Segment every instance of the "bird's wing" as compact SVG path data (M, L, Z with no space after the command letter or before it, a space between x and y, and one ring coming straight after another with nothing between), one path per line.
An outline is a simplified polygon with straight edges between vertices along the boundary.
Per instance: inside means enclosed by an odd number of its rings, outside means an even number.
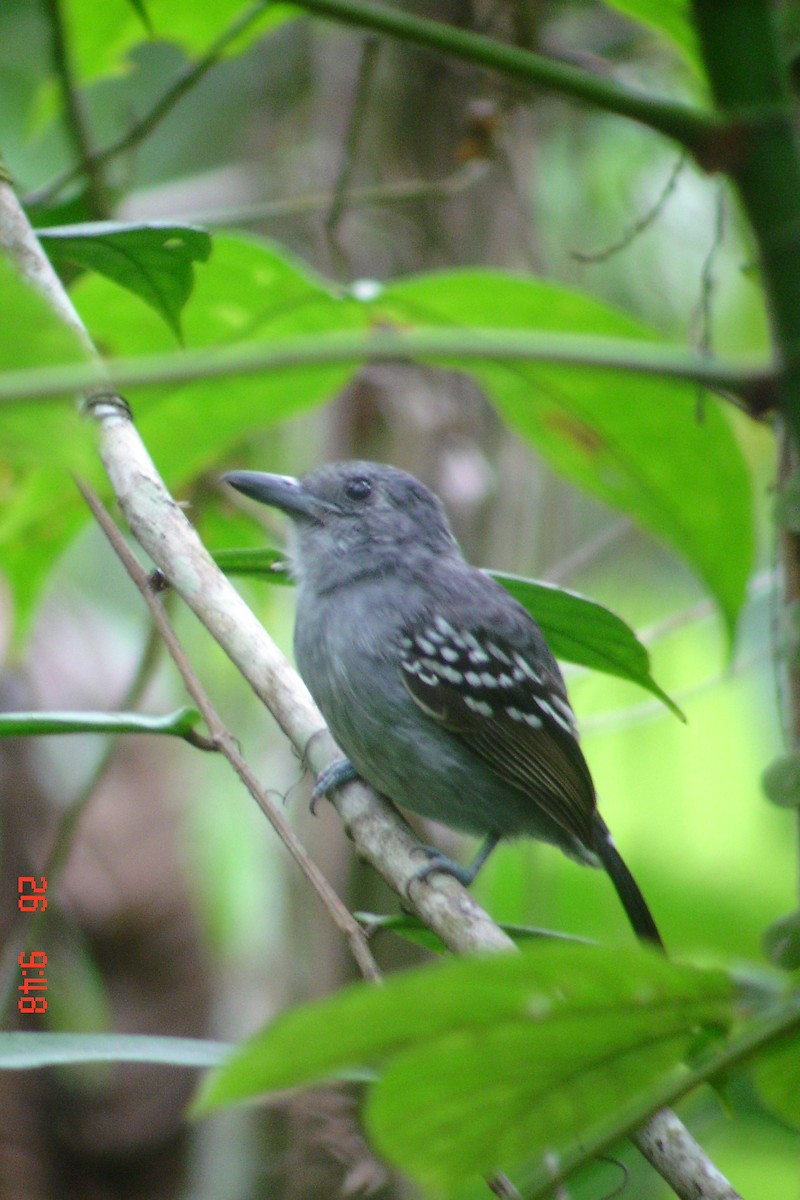
M464 629L440 618L412 623L404 629L400 643L402 680L412 699L427 716L455 734L504 781L531 797L554 821L588 847L593 845L592 823L595 807L595 794L589 770L577 740L574 717L561 678L547 651L541 655L533 638L527 653L495 634L478 628Z

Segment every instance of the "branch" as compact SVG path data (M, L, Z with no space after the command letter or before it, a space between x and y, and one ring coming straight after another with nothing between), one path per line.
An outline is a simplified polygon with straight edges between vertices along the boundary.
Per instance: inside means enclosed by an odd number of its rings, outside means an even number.
M187 690L204 719L214 747L226 758L259 806L294 859L340 931L347 939L354 957L364 977L376 981L380 978L380 973L369 949L365 933L310 857L281 810L267 794L237 748L236 740L225 726L196 675L170 623L161 600L150 585L150 577L130 549L93 489L86 482L78 481L78 486L91 511L131 579L142 595L150 611L154 623L180 673Z
M168 493L134 427L126 403L116 396L100 396L88 408L97 423L99 451L119 504L140 544L240 670L311 768L318 773L341 755L306 689L243 600L217 568L183 513ZM417 842L394 809L367 786L356 781L337 790L335 805L359 853L376 868L399 895L405 896L407 883L418 867ZM513 943L453 878L445 877L432 884L426 881L413 889L413 906L420 917L454 953L513 949ZM75 313L9 186L0 181L0 246L10 250L19 269L50 301L56 311ZM684 1141L696 1146L695 1173L700 1163L716 1170L674 1115L662 1109L633 1136L645 1156L650 1154L649 1136L661 1144L664 1129L677 1121ZM687 1199L703 1195L705 1172L690 1178L682 1155L673 1154L669 1138L663 1149L674 1171L685 1170L680 1195ZM731 1189L723 1200L733 1200L735 1193Z
M718 147L724 152L718 164L733 182L753 231L758 249L760 272L767 295L775 345L785 367L780 400L795 441L800 442L800 201L800 143L796 134L795 103L777 24L777 10L768 0L692 0L692 10L706 69L721 116L728 124L729 138Z
M708 144L715 141L722 128L714 118L696 107L684 103L651 97L563 62L494 40L485 36L428 19L413 16L399 9L392 9L368 0L297 0L297 6L309 12L341 23L371 30L473 62L537 88L545 87L565 96L585 101L598 108L636 121L673 139L696 156L701 163L708 155Z
M629 339L483 329L424 329L382 334L350 332L278 338L269 342L253 342L183 351L175 354L109 360L104 367L99 361L5 372L0 377L0 403L51 400L55 395L71 396L75 391L102 386L110 373L119 388L253 374L284 368L339 363L392 362L402 359L458 359L462 365L482 361L540 362L582 368L597 368L693 382L726 393L728 400L739 396L741 407L754 416L762 415L777 403L778 369L762 362L739 363L719 360L679 347Z

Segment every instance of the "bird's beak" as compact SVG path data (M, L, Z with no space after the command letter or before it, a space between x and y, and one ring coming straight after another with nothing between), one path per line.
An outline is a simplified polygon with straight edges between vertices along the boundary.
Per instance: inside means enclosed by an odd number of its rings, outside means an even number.
M252 471L233 471L222 476L222 481L229 484L237 490L258 502L277 508L293 518L303 517L318 520L321 514L320 509L325 506L316 498L306 491L300 481L292 477Z

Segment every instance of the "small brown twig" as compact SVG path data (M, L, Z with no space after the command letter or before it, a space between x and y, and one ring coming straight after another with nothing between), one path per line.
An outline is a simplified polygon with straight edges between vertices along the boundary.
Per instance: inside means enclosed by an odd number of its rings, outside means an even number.
M202 715L214 747L227 759L263 812L298 865L337 927L347 939L356 962L364 978L374 981L380 980L380 972L368 946L365 933L308 854L281 811L271 800L239 751L235 738L223 723L190 663L164 609L163 601L151 588L149 575L130 549L96 493L85 481L77 480L77 485L87 504L128 574L147 604L159 633L183 680L186 689Z

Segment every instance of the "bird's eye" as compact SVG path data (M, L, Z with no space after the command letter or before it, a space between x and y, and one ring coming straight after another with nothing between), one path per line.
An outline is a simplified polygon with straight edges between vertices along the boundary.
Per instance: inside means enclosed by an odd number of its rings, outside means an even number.
M373 486L368 478L358 477L348 481L345 487L345 494L349 499L359 501L366 499L370 494Z

